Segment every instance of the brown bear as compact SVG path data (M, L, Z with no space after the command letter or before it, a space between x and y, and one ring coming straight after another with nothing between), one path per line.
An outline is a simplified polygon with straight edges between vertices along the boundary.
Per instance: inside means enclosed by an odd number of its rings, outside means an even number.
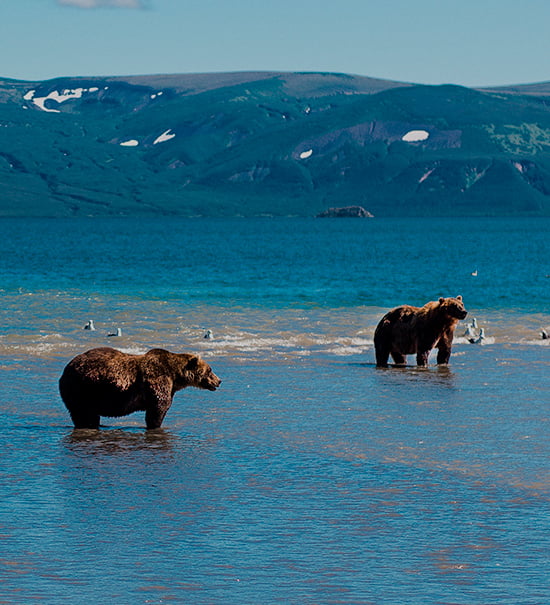
M434 347L438 347L437 364L447 364L451 354L452 342L455 328L458 322L466 317L467 312L462 301L462 295L455 298L441 298L437 301L429 302L422 307L417 307L406 305L398 307L388 312L380 321L375 331L374 340L377 367L387 367L390 354L396 364L406 364L406 354L416 354L417 366L426 366L429 354Z
M146 428L151 429L160 427L177 391L189 386L215 391L221 382L207 363L195 355L174 353L161 349L153 349L142 355L132 355L107 347L92 349L75 357L65 368L59 382L60 395L71 416L75 428L99 428L100 416L115 417L125 416L137 411L145 411Z

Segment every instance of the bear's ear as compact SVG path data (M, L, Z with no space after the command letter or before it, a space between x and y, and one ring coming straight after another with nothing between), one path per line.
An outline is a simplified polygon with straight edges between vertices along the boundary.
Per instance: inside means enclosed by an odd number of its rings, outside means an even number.
M462 297L463 296L459 295L457 297L456 295L456 299L459 301L462 301Z
M444 303L445 299L446 298L441 297L440 296L439 301L440 304Z
M200 358L199 356L192 356L188 361L186 368L187 370L192 371L196 370L199 366Z

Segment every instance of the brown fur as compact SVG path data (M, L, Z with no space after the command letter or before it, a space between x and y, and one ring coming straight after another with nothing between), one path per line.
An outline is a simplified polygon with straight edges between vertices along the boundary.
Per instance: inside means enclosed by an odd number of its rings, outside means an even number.
M161 349L153 349L142 355L132 355L107 347L90 350L77 356L66 366L59 382L60 393L76 428L99 428L100 416L115 417L125 416L136 411L144 411L147 429L160 427L176 392L189 386L215 391L222 381L212 371L207 363L195 355L174 353Z
M388 358L390 354L396 364L405 364L407 354L417 354L417 365L422 366L427 365L429 353L434 347L438 347L437 364L447 364L450 358L454 331L458 321L466 317L467 312L463 304L461 295L455 298L441 298L436 302L429 302L422 307L417 307L406 305L398 307L388 312L380 321L375 331L374 340L377 367L384 367L388 366Z

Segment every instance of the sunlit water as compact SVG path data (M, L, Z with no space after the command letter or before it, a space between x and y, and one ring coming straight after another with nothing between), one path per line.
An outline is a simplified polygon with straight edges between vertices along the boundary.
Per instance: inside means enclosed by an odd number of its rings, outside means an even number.
M2 497L0 501L0 603L202 603L547 604L550 600L549 372L548 343L539 334L550 325L548 310L550 220L255 220L74 220L3 221L0 232L0 403L5 423L0 439ZM95 346L113 346L136 354L154 346L200 352L224 381L217 393L189 389L177 394L161 430L146 432L142 414L106 420L100 431L74 431L57 391L57 379L71 356ZM458 327L450 367L375 369L372 341L375 324L388 307L462 293L471 315ZM473 316L488 334L483 345L471 345L462 334ZM95 333L81 329L90 318L96 323ZM121 326L122 338L105 336ZM202 338L210 328L215 338Z

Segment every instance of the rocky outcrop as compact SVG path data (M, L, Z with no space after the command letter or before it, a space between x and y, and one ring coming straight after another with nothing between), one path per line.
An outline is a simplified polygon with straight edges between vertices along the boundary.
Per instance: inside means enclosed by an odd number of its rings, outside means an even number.
M318 214L316 218L335 218L371 218L374 216L362 207L360 206L349 206L345 207L336 207L330 208Z

